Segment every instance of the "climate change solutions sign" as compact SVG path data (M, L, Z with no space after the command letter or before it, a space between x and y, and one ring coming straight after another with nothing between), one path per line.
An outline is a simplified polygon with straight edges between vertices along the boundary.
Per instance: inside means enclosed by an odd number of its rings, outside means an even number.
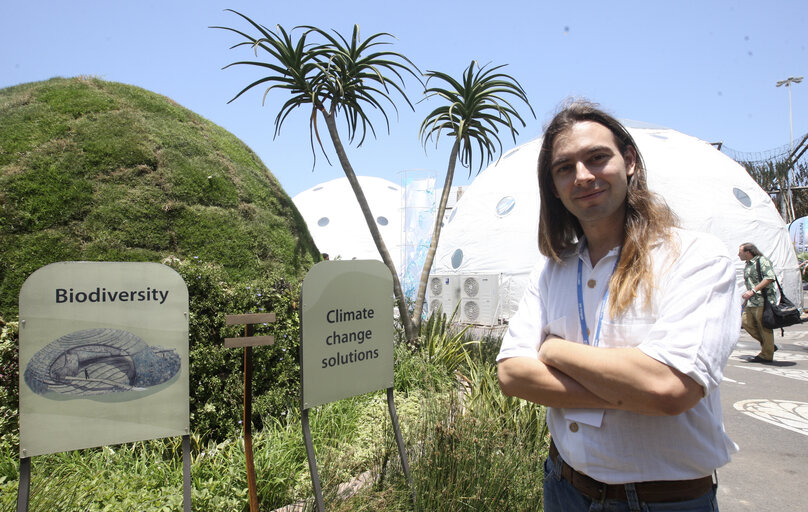
M371 260L337 261L318 262L309 272L303 282L302 301L303 305L302 318L301 368L302 374L302 408L306 409L341 399L393 386L393 281L389 270L382 262Z
M189 434L188 293L184 281L172 268L155 263L62 262L41 267L25 281L20 292L20 458L62 451Z

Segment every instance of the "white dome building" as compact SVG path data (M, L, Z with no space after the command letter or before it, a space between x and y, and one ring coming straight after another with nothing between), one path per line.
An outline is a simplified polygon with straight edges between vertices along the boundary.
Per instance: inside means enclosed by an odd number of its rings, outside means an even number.
M514 314L525 287L528 274L541 257L537 247L539 203L537 165L541 139L535 139L510 151L482 172L466 190L443 229L430 281L430 307L442 306L444 310L452 310L459 300L461 321L489 325L506 321ZM646 162L649 188L661 195L678 215L683 227L713 233L725 243L728 255L736 261L739 291L744 287L742 278L743 264L737 257L738 246L745 242L755 243L773 262L786 295L797 304L802 304L802 290L798 264L788 229L766 192L757 185L742 166L706 142L670 129L633 122L626 122Z
M293 201L305 220L314 241L320 251L329 255L332 260L368 259L381 260L364 217L348 180L344 177L322 183L304 191L293 197ZM402 219L403 189L394 183L379 177L359 176L358 180L365 194L372 213L389 253L397 269L401 269L403 236Z

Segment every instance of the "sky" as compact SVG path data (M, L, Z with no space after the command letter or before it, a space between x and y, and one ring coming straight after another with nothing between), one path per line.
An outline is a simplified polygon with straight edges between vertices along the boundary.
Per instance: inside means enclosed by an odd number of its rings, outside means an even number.
M0 88L57 77L91 76L141 87L168 97L233 133L253 149L290 196L344 175L327 140L326 145L333 167L319 153L315 164L309 144L308 111L299 109L285 122L279 135L274 137L274 116L288 95L272 91L262 106L263 89L257 88L228 104L239 90L262 76L260 68L243 66L221 69L233 61L254 59L251 49L229 49L241 40L233 33L208 27L227 26L254 33L244 20L224 9L234 9L271 28L311 25L349 36L355 23L364 37L383 31L394 35L390 49L408 57L422 70L437 70L459 78L472 59L482 64L500 65L524 87L536 117L523 107L526 124L515 140L501 133L504 151L537 137L565 97L587 97L618 117L669 127L709 142L720 142L737 151L758 153L790 144L789 108L795 138L808 132L808 2L797 0L572 1L497 0L320 1L165 0L161 1L71 0L0 0ZM398 117L392 110L389 134L379 113L370 114L378 135L361 146L347 149L357 175L379 176L400 184L405 177L434 175L442 184L451 147L448 137L424 147L417 134L421 121L438 104L432 100L423 101L423 89L415 79L407 81L406 92L416 108L412 111L400 100ZM478 171L457 167L455 185L469 184ZM793 76L807 79L791 87L791 108L788 89L775 83Z

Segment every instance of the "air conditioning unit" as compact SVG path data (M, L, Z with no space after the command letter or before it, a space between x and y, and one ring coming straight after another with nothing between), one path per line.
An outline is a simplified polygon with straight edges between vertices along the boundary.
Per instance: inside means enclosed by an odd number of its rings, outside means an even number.
M460 300L460 280L458 275L452 275L433 274L429 276L428 289L428 298L427 300L428 308L427 315L440 309L448 316L452 315Z
M497 274L481 274L477 275L468 275L460 276L461 286L461 298L469 299L488 298L498 298L499 292L499 286L500 276Z
M499 284L500 276L496 274L483 274L479 275L466 275L461 277L460 322L465 323L483 325L495 325L498 321L499 291Z

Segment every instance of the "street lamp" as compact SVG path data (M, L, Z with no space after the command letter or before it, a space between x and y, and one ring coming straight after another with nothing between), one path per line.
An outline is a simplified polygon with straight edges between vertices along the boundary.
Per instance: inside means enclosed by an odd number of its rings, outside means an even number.
M793 151L793 128L792 111L791 92L791 88L790 88L792 84L797 84L802 83L803 77L790 77L785 80L778 81L775 86L778 87L784 86L788 89L789 103L789 112L790 134L790 152Z
M789 124L790 128L789 149L789 164L792 152L793 154L793 126L792 111L791 88L791 84L798 84L802 82L803 78L802 76L798 77L790 77L784 80L779 81L776 83L776 87L784 86L788 89L789 103ZM794 219L793 201L791 191L791 184L792 182L791 175L793 171L789 170L787 178L788 178L788 192L787 196L790 209L791 217L790 221Z

